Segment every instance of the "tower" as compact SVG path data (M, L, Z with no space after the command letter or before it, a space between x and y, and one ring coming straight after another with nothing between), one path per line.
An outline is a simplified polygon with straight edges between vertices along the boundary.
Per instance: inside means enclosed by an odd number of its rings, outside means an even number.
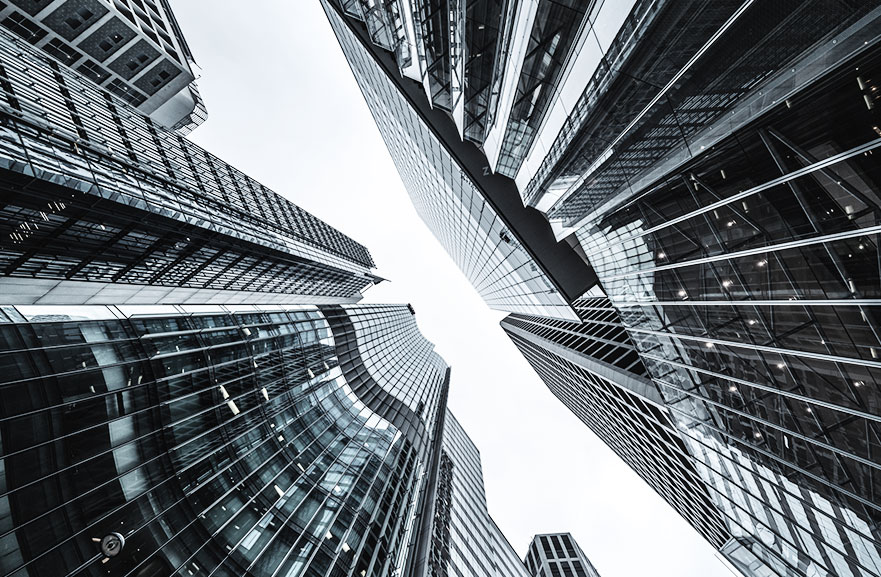
M879 186L874 151L879 146L875 79L879 46L877 4L826 1L772 3L740 2L419 2L401 9L390 3L365 11L358 2L322 2L419 214L490 306L513 313L502 325L556 395L610 444L657 490L668 475L689 480L664 496L681 512L746 575L881 575L877 476L878 416L876 306L878 294L875 233ZM599 324L584 299L599 299L615 315ZM600 424L612 414L640 415L617 428ZM627 429L637 423L654 431L634 445ZM680 440L654 444L669 434Z

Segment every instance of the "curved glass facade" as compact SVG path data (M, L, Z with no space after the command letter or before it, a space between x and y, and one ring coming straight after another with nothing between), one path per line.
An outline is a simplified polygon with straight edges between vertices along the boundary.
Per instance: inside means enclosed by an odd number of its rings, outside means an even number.
M380 413L376 399L355 393L346 376L358 362L335 336L326 314L313 307L248 308L114 307L3 307L0 325L0 442L3 456L0 477L0 573L17 577L73 574L98 576L385 575L404 564L412 538L413 520L424 480L435 410L428 410L416 436ZM446 395L447 366L414 331L415 322L407 307L347 307L352 324L382 323L384 350L355 335L356 343L379 360L386 356L393 379L425 394L415 401L436 404ZM422 351L408 371L388 354L421 339ZM115 534L124 546L102 551L102 543ZM377 371L361 362L360 369L372 378Z

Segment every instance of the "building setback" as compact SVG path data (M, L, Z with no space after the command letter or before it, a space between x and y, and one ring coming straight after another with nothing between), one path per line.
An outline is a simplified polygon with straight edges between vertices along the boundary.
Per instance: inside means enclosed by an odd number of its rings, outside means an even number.
M569 246L554 239L550 227L538 211L523 208L514 185L509 179L493 174L486 168L483 157L472 144L462 142L453 123L445 113L431 108L421 87L411 80L401 76L394 55L381 46L377 49L371 42L368 30L358 17L365 18L357 2L338 3L322 0L324 8L418 213L489 305L495 309L523 312L537 311L546 316L574 320L578 318L565 299L578 296L590 287L592 272ZM383 9L370 11L370 18L382 16Z
M878 297L879 146L878 91L881 6L876 2L629 1L584 3L545 0L459 3L417 2L398 11L389 3L364 12L358 2L324 0L325 9L418 211L490 306L515 313L502 324L554 393L657 489L671 475L684 481L663 495L745 575L812 576L881 575L881 488ZM578 305L597 297L616 314L605 326ZM487 205L505 229L472 226ZM552 286L548 291L522 290L523 270ZM530 217L543 212L545 229ZM464 195L450 184L465 182ZM635 442L629 435L651 430Z

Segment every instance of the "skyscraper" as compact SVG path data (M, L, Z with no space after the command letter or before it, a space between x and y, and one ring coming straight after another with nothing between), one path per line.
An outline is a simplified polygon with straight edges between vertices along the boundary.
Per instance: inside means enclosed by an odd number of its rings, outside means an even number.
M450 370L418 330L410 305L358 305L363 290L378 281L368 249L182 137L180 128L162 126L122 99L35 49L59 56L33 35L21 40L0 29L0 375L0 574L18 577L67 576L339 576L422 575L429 570L472 562L493 576L528 575L510 545L487 514L478 453L446 407ZM51 25L57 8L84 30L114 21L102 4L69 2L30 7L34 21L13 17L22 27ZM438 536L446 526L438 520L445 501L454 523L448 549Z
M514 313L503 325L558 397L596 430L609 415L626 416L623 427L606 427L604 439L646 479L659 467L688 482L664 497L694 514L689 520L742 571L750 575L881 575L879 472L879 410L876 307L881 276L876 265L879 187L874 151L880 144L876 84L881 8L877 2L709 2L636 1L591 3L549 1L443 3L418 2L399 10L387 3L364 11L359 3L324 0L325 9L418 211L490 306ZM607 323L614 336L602 345L589 340L604 333L576 304L583 297L604 298L617 315ZM515 218L534 209L546 213L546 228ZM472 225L477 214L501 221L500 230ZM633 426L655 430L635 444L627 438ZM523 283L523 271L535 271L531 286Z
M475 577L493 577L497 576L528 577L529 573L488 513L479 451L461 425L451 412L447 411L444 424L437 480L433 502L425 513L430 522L431 546L423 567L416 567L429 577L450 577L464 575Z
M372 274L373 262L366 248L171 130L164 128L68 69L61 68L27 44L0 30L0 63L4 75L0 100L0 191L3 249L0 253L0 287L8 304L56 303L87 304L324 303L356 302L364 288L381 279Z
M164 127L177 129L186 134L206 119L205 108L195 84L193 70L194 58L172 12L167 0L117 0L110 2L99 0L11 0L0 7L0 26L54 57L61 65L71 69L135 107Z
M510 180L491 173L477 149L469 143L461 141L457 129L445 114L430 106L423 89L405 76L418 68L418 57L406 51L408 43L400 41L406 23L388 12L390 5L363 12L359 2L321 1L417 210L484 299L493 308L527 313L537 311L545 316L578 320L566 298L575 298L589 288L594 278L592 272L568 245L555 241L550 227L537 211L522 207L515 187ZM388 34L397 50L393 55L384 39L376 48L369 39ZM404 68L402 62L411 62L410 68ZM367 24L354 18L367 18ZM399 16L410 18L406 11Z
M601 577L570 533L537 534L530 545L526 558L526 563L533 577Z
M384 575L405 563L430 460L435 421L443 409L449 377L446 365L420 333L407 306L352 305L325 309L308 306L185 307L39 306L3 307L0 325L3 405L0 426L3 451L4 545L0 571L6 575L272 575Z
M502 327L553 394L598 436L671 506L718 550L732 537L674 424L674 419L634 348L616 311L605 297L585 297L572 303L583 319L581 323L513 314L502 320Z
M74 575L158 577L169 575L383 575L406 568L418 542L417 517L427 497L449 381L449 369L417 329L411 306L355 305L363 289L379 281L366 248L167 128L8 33L0 29L2 151L0 163L0 268L0 421L1 574L18 576Z

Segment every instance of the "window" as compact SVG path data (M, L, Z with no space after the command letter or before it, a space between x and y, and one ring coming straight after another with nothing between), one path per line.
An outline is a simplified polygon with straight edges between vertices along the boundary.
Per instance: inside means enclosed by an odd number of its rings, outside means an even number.
M70 29L76 31L82 27L84 23L90 20L95 14L87 8L82 7L77 9L74 14L66 19L65 22Z
M90 60L87 60L77 67L77 70L94 82L101 83L109 77L109 73L102 67L96 63Z
M69 66L81 58L82 55L76 50L57 38L52 38L43 48L50 54L64 64Z
M27 19L27 17L17 12L13 12L0 23L5 27L28 42L34 44L46 36L46 32L36 24Z

